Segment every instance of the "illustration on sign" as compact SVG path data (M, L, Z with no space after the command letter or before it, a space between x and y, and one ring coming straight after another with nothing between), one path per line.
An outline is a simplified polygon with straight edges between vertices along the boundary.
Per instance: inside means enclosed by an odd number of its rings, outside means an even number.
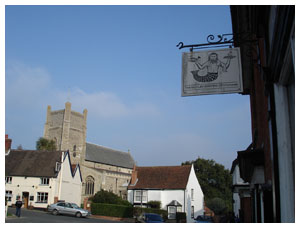
M229 49L225 49L219 50L183 53L182 84L182 96L198 95L205 94L231 93L242 92L242 84L241 69L239 49L237 48L233 48Z

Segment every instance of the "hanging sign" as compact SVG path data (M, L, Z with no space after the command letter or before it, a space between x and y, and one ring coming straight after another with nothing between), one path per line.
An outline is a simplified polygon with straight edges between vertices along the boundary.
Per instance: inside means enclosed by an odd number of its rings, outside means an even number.
M223 49L203 51L184 53L182 55L182 96L189 96L209 94L239 93L243 91L242 75L242 71L240 57L240 52L239 48L226 48L228 49Z

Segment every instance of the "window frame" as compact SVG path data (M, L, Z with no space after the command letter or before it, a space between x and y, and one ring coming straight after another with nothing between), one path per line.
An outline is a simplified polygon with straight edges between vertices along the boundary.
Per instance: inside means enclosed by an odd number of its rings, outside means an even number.
M85 188L85 195L94 195L95 189L95 180L92 176L88 176L86 179Z
M192 187L191 192L191 200L194 200L194 189Z
M37 192L37 203L48 203L48 201L49 193L47 192Z
M147 202L148 191L146 190L135 190L134 198L134 202ZM140 198L137 198L138 197Z
M5 195L7 202L11 202L12 200L13 194L12 196L12 191L10 190L5 190Z
M50 182L50 178L45 177L41 177L43 178L40 178L40 185L45 186L49 186Z
M12 176L6 176L5 179L5 183L7 184L11 184L12 182Z

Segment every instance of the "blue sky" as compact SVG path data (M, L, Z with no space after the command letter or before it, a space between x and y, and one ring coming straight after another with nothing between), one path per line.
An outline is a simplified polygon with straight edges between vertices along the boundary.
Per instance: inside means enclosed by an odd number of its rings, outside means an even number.
M199 158L213 159L228 168L236 157L236 151L245 149L251 142L249 97L238 94L212 95L181 97L181 53L189 50L178 50L176 45L181 41L187 44L206 42L206 38L210 33L215 35L232 32L229 6L5 6L5 132L13 141L13 149L21 144L26 149L34 149L36 140L42 136L46 115L47 105L51 105L53 110L64 108L65 102L69 100L72 104L72 109L79 112L88 109L87 130L87 141L122 151L130 151L139 166L178 165L182 162Z

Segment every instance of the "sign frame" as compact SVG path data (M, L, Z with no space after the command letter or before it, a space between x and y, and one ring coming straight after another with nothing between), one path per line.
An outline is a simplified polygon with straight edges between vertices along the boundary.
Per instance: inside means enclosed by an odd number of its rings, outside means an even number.
M218 49L193 52L182 52L182 81L181 96L192 96L205 95L218 94L243 93L242 67L241 64L240 49L237 47L235 48Z

